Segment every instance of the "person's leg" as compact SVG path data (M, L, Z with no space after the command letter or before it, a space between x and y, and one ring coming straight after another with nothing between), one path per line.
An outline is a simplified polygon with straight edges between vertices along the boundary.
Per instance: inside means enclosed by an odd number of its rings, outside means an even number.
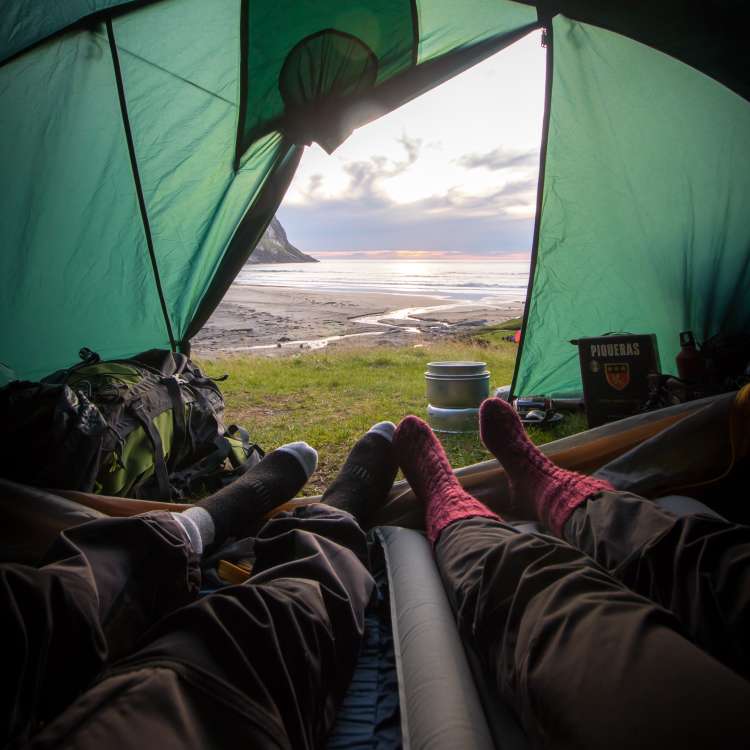
M160 512L137 517L97 520L63 531L49 552L42 568L11 564L0 566L0 629L5 636L3 665L0 676L0 745L13 738L20 743L38 724L49 721L85 688L108 660L126 652L147 627L171 610L195 599L199 583L198 559L181 525L168 513Z
M538 449L528 437L517 413L511 404L498 398L484 400L480 408L480 434L483 443L501 464L507 475L511 492L512 513L525 520L540 521L557 536L573 510L592 494L615 489L609 482L558 467Z
M256 540L254 574L247 583L217 591L167 616L146 635L147 645L117 665L39 737L40 744L67 741L86 747L111 740L116 727L125 727L122 717L130 717L128 746L136 746L157 735L163 747L244 745L254 747L318 747L334 723L335 711L349 684L363 634L365 609L375 584L367 570L367 547L364 533L349 510L361 514L384 500L396 470L390 457L390 440L369 432L355 447L326 497L347 511L319 503L276 516L265 525Z
M305 442L300 441L283 445L265 456L261 461L230 484L208 497L197 502L194 506L180 514L175 514L192 538L199 537L199 546L216 548L231 538L243 538L249 535L257 522L267 513L295 496L307 482L317 465L317 452Z
M573 547L553 537L519 533L500 522L479 518L457 522L443 530L436 547L436 558L462 632L471 640L493 676L499 693L513 705L529 737L542 746L586 748L745 747L750 729L750 685L685 638L674 615L628 589Z
M293 497L314 468L316 454L308 445L297 443L276 450L234 484L183 513L158 512L130 518L100 519L65 530L53 545L41 568L13 564L0 567L0 609L10 641L0 684L3 693L0 702L0 737L23 737L35 726L50 719L79 694L108 662L132 652L145 631L165 615L196 598L199 586L199 555L203 546L243 532L248 518L254 519L264 512L263 502L280 503Z
M405 476L426 507L427 531L462 633L471 640L495 680L499 693L512 704L534 744L582 748L710 746L739 747L745 746L750 724L746 709L750 697L750 685L684 638L673 614L633 592L568 543L553 537L519 533L461 489L438 442L423 422L410 417L400 425L394 445Z
M746 677L750 677L750 527L737 525L707 513L678 516L650 501L629 493L603 492L592 496L574 510L562 529L562 536L591 557L627 586L673 612L690 638L711 654Z
M336 477L323 494L322 502L352 514L363 528L367 528L372 511L382 503L393 484L398 468L393 452L392 443L396 427L392 422L383 421L376 424L355 444Z
M161 748L235 746L301 748L319 747L334 721L335 711L351 678L363 632L364 612L374 585L365 565L367 539L351 515L323 505L312 505L275 517L266 524L257 540L255 574L246 584L228 587L204 597L168 615L146 634L146 645L105 672L95 685L35 738L40 747L68 744L83 748L152 746L156 737Z
M544 521L552 532L571 543L632 589L673 612L690 638L717 658L746 676L750 675L750 527L733 524L715 515L693 514L678 516L650 501L628 493L617 492L606 482L559 469L532 444L512 407L496 398L484 403L481 410L482 439L509 473L515 504L531 517Z

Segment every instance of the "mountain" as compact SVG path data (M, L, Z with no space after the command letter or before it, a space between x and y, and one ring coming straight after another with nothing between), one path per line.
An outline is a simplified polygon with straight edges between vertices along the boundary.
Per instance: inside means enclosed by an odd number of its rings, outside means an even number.
M286 233L278 219L274 217L255 249L250 256L247 262L251 264L268 263L317 262L318 260L302 252L291 244L288 240Z

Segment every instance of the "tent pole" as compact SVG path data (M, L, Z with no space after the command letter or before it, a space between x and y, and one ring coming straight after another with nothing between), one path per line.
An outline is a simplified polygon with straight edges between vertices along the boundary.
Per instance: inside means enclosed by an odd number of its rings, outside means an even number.
M249 12L248 5L250 0L241 0L240 13L240 57L238 111L234 161L234 170L236 174L239 170L242 156L249 146L244 145L244 132L246 116L248 87L248 49L249 45L248 34Z
M419 41L420 37L419 18L419 13L417 4L417 0L411 0L412 39L412 65L415 66L419 63Z
M127 142L132 172L148 250L155 282L170 343L170 347L173 352L178 351L163 291L157 262L155 254L152 236L138 167L128 113L124 87L117 48L115 40L111 18L107 18L106 23L107 33L115 75L121 114Z
M529 277L519 347L516 359L509 397L510 401L516 397L516 386L524 349L535 275L538 257L543 196L550 121L554 52L552 22L551 16L542 28L542 40L546 47L546 67L545 96L537 190L536 209Z

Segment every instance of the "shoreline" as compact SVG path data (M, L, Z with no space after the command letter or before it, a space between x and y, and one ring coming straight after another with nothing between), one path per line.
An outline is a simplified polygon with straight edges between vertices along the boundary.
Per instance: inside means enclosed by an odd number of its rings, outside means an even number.
M310 290L293 287L233 284L205 326L192 340L193 356L238 353L275 356L323 348L327 346L394 345L416 344L469 332L523 315L524 301L490 299L464 300L428 295L376 292L339 292Z

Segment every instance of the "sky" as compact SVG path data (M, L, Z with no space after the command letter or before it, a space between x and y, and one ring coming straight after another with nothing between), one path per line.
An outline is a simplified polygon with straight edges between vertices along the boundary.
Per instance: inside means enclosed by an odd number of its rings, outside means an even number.
M531 247L543 110L545 55L536 31L505 50L357 131L330 156L315 144L305 150L300 167L277 214L293 244L316 257L377 257L381 256L442 258L476 256L528 257Z

